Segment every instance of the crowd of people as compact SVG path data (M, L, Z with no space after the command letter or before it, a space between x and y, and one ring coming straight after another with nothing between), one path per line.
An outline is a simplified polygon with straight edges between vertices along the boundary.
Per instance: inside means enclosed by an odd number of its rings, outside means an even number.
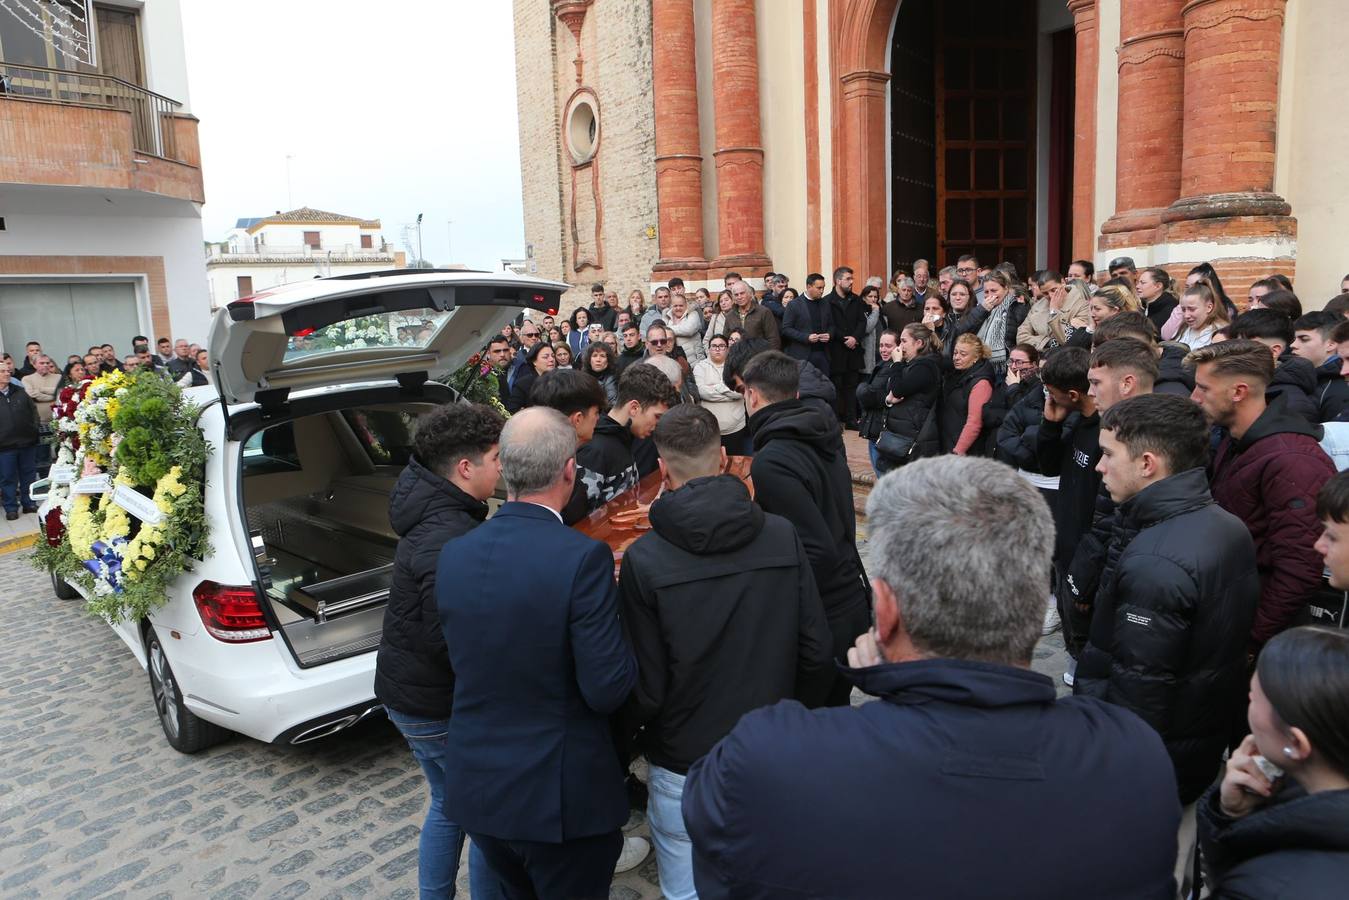
M1166 271L1118 259L1099 278L1087 260L1023 279L1008 263L986 268L969 255L933 274L925 260L859 286L851 268L808 276L799 295L776 273L761 296L733 272L718 295L672 280L651 298L593 287L591 304L566 317L522 318L486 347L509 419L484 406L451 404L425 416L390 507L400 539L375 688L425 770L432 794L419 857L422 896L450 896L465 839L473 897L607 897L613 873L639 865L649 847L623 831L632 808L645 809L665 897L1096 896L1333 896L1349 874L1349 633L1343 630L1349 574L1349 473L1336 474L1348 446L1348 292L1308 314L1281 275L1256 282L1242 304L1230 300L1212 266L1198 266L1177 286ZM624 551L616 580L612 550L571 527L654 472L663 483L644 534ZM869 565L859 555L845 430L867 440L877 479L867 503ZM1070 659L1067 698L1029 666L1038 640L1061 628ZM727 454L750 456L750 487L726 470ZM499 474L509 500L487 516ZM630 772L638 756L648 763L644 783ZM849 705L854 687L879 702Z
M50 450L52 407L62 390L111 371L131 371L145 366L186 387L210 383L206 350L183 339L160 338L152 352L149 339L141 334L132 339L132 352L119 360L113 344L94 345L84 354L69 354L62 365L44 351L40 341L28 341L20 364L11 353L0 354L0 432L0 494L7 521L38 511L29 491L36 478L46 477L52 458Z

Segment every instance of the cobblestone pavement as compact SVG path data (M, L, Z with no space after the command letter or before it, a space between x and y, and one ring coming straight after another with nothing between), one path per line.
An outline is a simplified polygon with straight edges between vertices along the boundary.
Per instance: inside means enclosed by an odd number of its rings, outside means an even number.
M46 577L30 569L23 552L0 556L0 629L8 645L0 665L0 898L72 898L415 897L418 833L427 800L421 772L393 726L381 720L303 747L276 747L241 738L190 757L169 748L154 714L145 674L119 639L101 622L82 614L80 603L55 600ZM660 896L653 856L615 880L610 897L630 900ZM1049 638L1037 654L1036 669L1062 672L1062 642ZM635 815L629 834L646 834L645 824ZM467 897L466 866L461 866L460 896Z

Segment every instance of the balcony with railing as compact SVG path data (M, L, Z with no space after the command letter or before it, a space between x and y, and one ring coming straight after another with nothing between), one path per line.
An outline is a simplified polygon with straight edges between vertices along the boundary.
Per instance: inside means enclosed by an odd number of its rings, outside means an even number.
M196 118L181 112L179 102L113 76L0 62L0 178L9 183L83 186L135 190L204 203Z
M325 246L315 247L305 244L260 244L255 248L237 251L228 244L209 244L207 256L207 266L221 265L319 263L341 264L394 262L394 250L382 241L378 248L361 248L349 243L331 247Z

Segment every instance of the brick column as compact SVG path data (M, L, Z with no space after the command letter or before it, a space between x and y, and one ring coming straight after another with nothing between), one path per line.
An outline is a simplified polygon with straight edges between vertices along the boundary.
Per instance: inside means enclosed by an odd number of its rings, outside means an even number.
M1093 259L1095 246L1095 217L1096 107L1098 55L1097 0L1068 0L1067 6L1074 17L1075 45L1075 82L1073 172L1073 219L1072 252L1074 258Z
M655 270L670 274L706 270L702 210L702 158L700 154L699 112L695 58L694 0L652 0L652 45L654 119L660 258Z
M1101 249L1152 244L1164 210L1180 197L1182 158L1182 133L1188 138L1183 119L1185 81L1182 9L1186 0L1121 0L1121 46L1118 53L1118 113L1116 213L1102 225Z
M888 271L887 223L886 208L890 186L888 178L875 176L887 172L886 151L890 136L886 129L886 104L890 76L888 72L863 70L850 72L841 77L840 107L836 121L846 138L841 144L839 191L835 198L835 265L848 265L855 269L859 280Z
M1189 0L1184 7L1184 145L1181 173L1181 196L1162 218L1166 221L1253 215L1288 216L1289 204L1273 192L1280 58L1285 0Z
M715 127L719 256L711 264L718 269L734 268L747 276L764 274L772 264L764 252L763 157L760 122L755 0L712 0L713 84Z
M1219 248L1206 253L1222 277L1245 279L1253 273L1280 271L1292 276L1295 266L1297 225L1288 203L1273 191L1284 0L1188 0L1183 7L1184 47L1184 105L1181 197L1162 213L1158 239L1173 245L1194 242L1216 243ZM1169 264L1176 267L1201 261L1171 258Z

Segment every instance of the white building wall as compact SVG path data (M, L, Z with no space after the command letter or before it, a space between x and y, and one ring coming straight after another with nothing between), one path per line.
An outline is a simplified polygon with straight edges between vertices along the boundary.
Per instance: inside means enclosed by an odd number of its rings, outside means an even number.
M334 263L330 265L316 259L315 263L298 261L293 263L260 265L218 264L207 264L207 277L211 305L217 307L239 299L238 280L240 276L252 277L253 292L257 292L284 285L316 278L388 270L392 264L388 262L364 263Z
M205 342L210 316L200 220L191 204L181 203L179 208L192 211L190 215L109 215L49 214L17 211L12 207L6 208L6 229L0 253L18 255L77 256L163 256L169 312L174 335ZM143 334L152 335L147 305L142 302ZM78 281L77 276L62 277L62 281ZM101 197L93 197L91 203L105 203Z

